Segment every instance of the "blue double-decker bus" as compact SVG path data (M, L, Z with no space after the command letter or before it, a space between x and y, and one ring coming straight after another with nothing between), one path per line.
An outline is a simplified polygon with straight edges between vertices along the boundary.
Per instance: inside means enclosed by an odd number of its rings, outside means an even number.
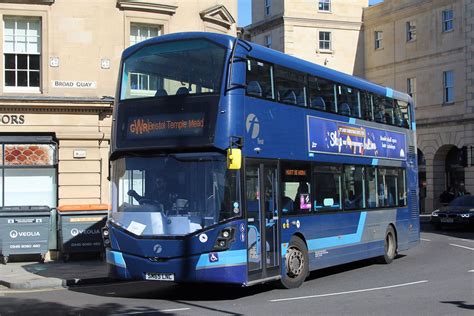
M123 279L187 282L221 282L247 286L268 281L280 281L285 288L299 287L312 270L374 257L389 264L398 253L419 243L419 222L415 126L412 100L408 95L229 36L207 33L180 33L157 37L132 46L123 52L113 119L111 154L111 210L104 233L110 275Z

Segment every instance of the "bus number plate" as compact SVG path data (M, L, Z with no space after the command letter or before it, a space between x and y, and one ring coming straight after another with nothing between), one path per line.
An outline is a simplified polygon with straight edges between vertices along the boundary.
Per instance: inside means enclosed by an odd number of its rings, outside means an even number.
M175 280L175 276L174 273L146 273L145 275L145 279L147 280L166 281L173 281Z

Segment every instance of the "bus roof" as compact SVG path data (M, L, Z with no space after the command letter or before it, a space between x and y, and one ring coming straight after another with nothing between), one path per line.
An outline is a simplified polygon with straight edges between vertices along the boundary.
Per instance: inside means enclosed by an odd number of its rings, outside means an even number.
M390 88L379 85L358 77L350 75L319 65L283 53L254 43L245 41L252 48L248 55L251 57L258 59L323 78L356 88L403 101L412 103L412 99L408 94L394 90ZM145 46L163 42L193 39L207 39L223 46L228 49L232 49L236 39L235 37L223 34L204 32L184 32L180 33L174 33L152 38L136 44L128 48L123 52L122 59L125 59L138 50Z

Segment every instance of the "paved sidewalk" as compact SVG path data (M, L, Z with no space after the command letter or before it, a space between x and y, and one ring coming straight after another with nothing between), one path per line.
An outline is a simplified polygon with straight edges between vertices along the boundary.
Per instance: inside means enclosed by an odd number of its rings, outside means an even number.
M6 265L0 264L0 286L5 286L12 289L31 289L50 288L65 287L73 285L81 285L86 284L101 283L110 281L107 276L107 270L105 262L100 260L90 260L88 261L70 261L66 263L59 261L48 261L42 264L35 262L10 262Z

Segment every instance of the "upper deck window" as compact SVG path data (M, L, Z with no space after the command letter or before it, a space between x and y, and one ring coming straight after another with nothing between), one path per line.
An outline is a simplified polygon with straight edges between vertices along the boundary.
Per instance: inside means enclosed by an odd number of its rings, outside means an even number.
M205 94L214 94L219 93L222 79L226 50L214 43L204 40L188 40L184 41L167 42L143 47L124 61L123 68L120 99L145 98L160 97L172 95Z
M275 71L276 85L278 100L283 103L291 104L295 105L304 106L306 105L305 82L305 78L304 74L280 67L277 67Z
M257 97L268 99L274 99L273 76L273 67L269 64L255 60L251 59L247 63L247 77L246 82L247 86L246 91L247 95Z

